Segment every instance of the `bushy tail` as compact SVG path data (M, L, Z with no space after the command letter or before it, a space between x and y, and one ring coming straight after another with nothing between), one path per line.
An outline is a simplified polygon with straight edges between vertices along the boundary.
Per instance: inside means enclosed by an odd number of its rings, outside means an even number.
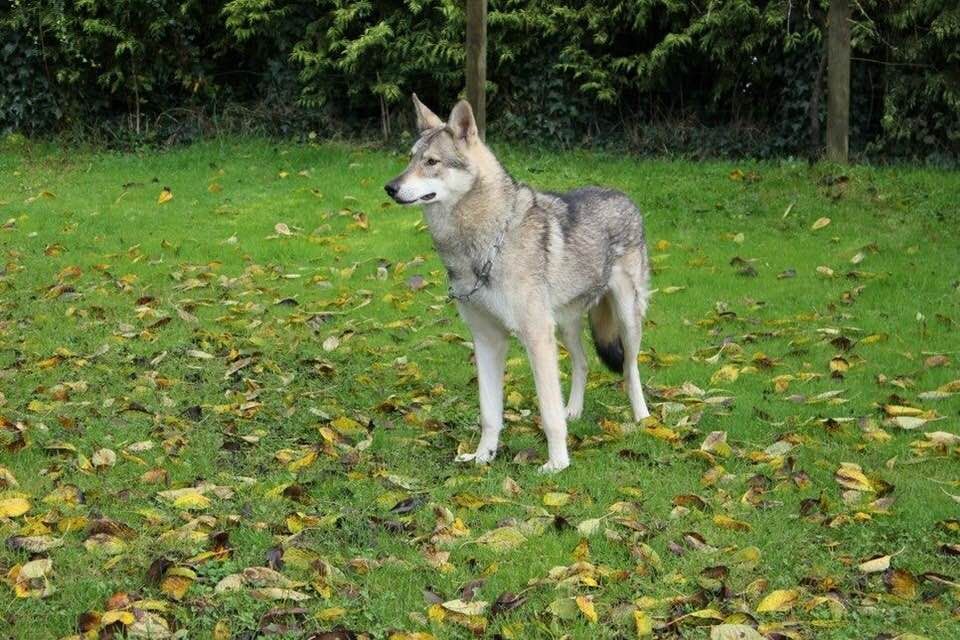
M623 373L624 357L624 349L619 333L619 327L613 307L613 301L609 293L603 296L595 306L589 310L589 321L592 339L598 356L605 366L615 373Z

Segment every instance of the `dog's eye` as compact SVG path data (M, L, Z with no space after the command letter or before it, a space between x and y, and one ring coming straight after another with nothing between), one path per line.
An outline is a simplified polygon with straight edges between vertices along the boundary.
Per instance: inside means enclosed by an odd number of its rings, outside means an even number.
M434 166L438 164L439 164L439 160L432 158L427 158L426 161L427 166Z

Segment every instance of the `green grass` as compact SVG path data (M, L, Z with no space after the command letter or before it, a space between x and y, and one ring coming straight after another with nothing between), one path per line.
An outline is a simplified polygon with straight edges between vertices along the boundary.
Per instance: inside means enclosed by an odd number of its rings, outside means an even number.
M530 372L519 346L512 346L507 376L508 422L499 459L487 469L453 463L477 441L477 399L468 333L445 296L444 276L417 211L389 205L380 186L403 167L404 158L377 150L227 141L145 155L70 152L30 146L0 152L0 296L0 462L20 484L0 489L0 498L28 498L28 513L0 521L0 536L51 535L63 545L37 555L53 560L47 598L15 598L12 586L0 585L4 638L55 638L75 633L81 614L107 610L110 596L125 592L191 638L208 638L221 620L235 638L251 638L268 609L296 604L254 598L249 589L217 595L212 588L224 576L266 563L271 549L283 548L284 573L307 596L297 627L270 637L298 638L339 625L380 638L396 629L464 639L473 633L451 617L436 622L422 590L453 600L467 581L484 577L475 599L492 602L503 592L523 593L527 602L503 616L483 613L490 638L635 638L631 608L639 601L658 626L702 609L751 614L762 627L817 639L894 637L909 632L933 639L958 638L958 591L919 577L929 571L960 579L959 561L937 550L957 542L959 447L917 449L927 431L959 432L960 394L933 400L920 395L960 378L960 174L918 169L853 167L838 183L836 167L651 161L589 153L549 154L507 149L502 158L516 176L548 190L596 182L625 190L645 212L656 277L640 367L649 399L676 440L657 438L654 426L631 426L626 395L593 356L584 417L570 425L573 467L554 477L535 473L544 453ZM861 574L858 563L884 553L918 580L916 599L887 594L881 573ZM550 570L575 563L582 520L605 517L587 544L594 582L557 584ZM869 507L878 494L843 495L834 475L841 462L859 463L879 493L895 499L886 514ZM198 575L179 602L147 578L150 564L162 556ZM187 511L157 494L203 482L229 488L203 508ZM548 608L556 599L592 595L600 624L554 616ZM916 406L943 418L908 431L887 423L884 404ZM503 553L472 541L500 524L524 529L528 541ZM777 589L798 589L799 600L791 611L756 613L761 598ZM444 508L470 530L465 536L430 542ZM700 452L700 444L712 431L724 431L732 451L726 458ZM196 559L218 530L228 532L229 558ZM33 556L6 546L0 552L2 574ZM83 492L79 505L43 499L68 484ZM675 624L685 638L707 638L710 630L685 617ZM88 539L103 531L123 534L113 554ZM727 566L724 591L700 575L703 568ZM761 553L755 568L736 563L735 552L754 545ZM700 495L704 510L675 511L675 498ZM797 445L784 457L760 454L786 436ZM116 453L116 464L94 469L90 460L103 447ZM448 565L437 570L424 557L430 547L449 552ZM410 514L390 514L391 506L412 495L422 503ZM850 365L842 377L831 377L830 360L841 354ZM706 487L700 480L716 464L726 470L720 482ZM571 494L564 507L544 506L548 491ZM683 540L695 531L715 550L696 550ZM747 531L718 526L718 514L745 522ZM130 526L129 532L88 524L99 517ZM736 380L710 379L728 364L740 372ZM659 567L642 559L642 543L659 554ZM513 463L514 455L531 447L538 459ZM501 486L510 476L522 491L507 497ZM822 498L822 508L801 512L801 501ZM151 469L166 471L159 484L141 479ZM786 390L775 390L773 378L794 375ZM687 382L705 391L703 398L679 390ZM170 187L174 199L158 205L161 187ZM809 400L828 390L839 394L818 404ZM633 503L624 513L608 515L615 503ZM408 285L415 274L426 279L422 290ZM246 357L250 364L229 376L230 367ZM814 597L837 597L834 611Z

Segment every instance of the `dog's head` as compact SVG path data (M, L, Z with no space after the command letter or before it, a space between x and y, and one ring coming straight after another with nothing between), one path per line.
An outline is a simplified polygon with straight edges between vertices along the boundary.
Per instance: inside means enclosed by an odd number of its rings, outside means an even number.
M416 113L419 138L411 149L411 159L406 169L383 187L388 195L402 205L441 203L451 207L472 188L478 171L476 156L484 146L479 137L476 123L470 104L464 100L459 101L453 109L446 124L420 101L414 93L412 97Z

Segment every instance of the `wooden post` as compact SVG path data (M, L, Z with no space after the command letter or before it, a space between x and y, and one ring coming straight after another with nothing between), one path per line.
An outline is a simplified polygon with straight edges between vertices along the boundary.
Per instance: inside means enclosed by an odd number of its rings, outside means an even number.
M466 0L466 87L467 99L470 103L473 110L479 133L481 139L485 139L486 107L485 101L487 20L487 0Z
M851 37L850 32L850 11L849 0L830 0L828 15L828 57L826 154L828 160L843 163L848 161Z

